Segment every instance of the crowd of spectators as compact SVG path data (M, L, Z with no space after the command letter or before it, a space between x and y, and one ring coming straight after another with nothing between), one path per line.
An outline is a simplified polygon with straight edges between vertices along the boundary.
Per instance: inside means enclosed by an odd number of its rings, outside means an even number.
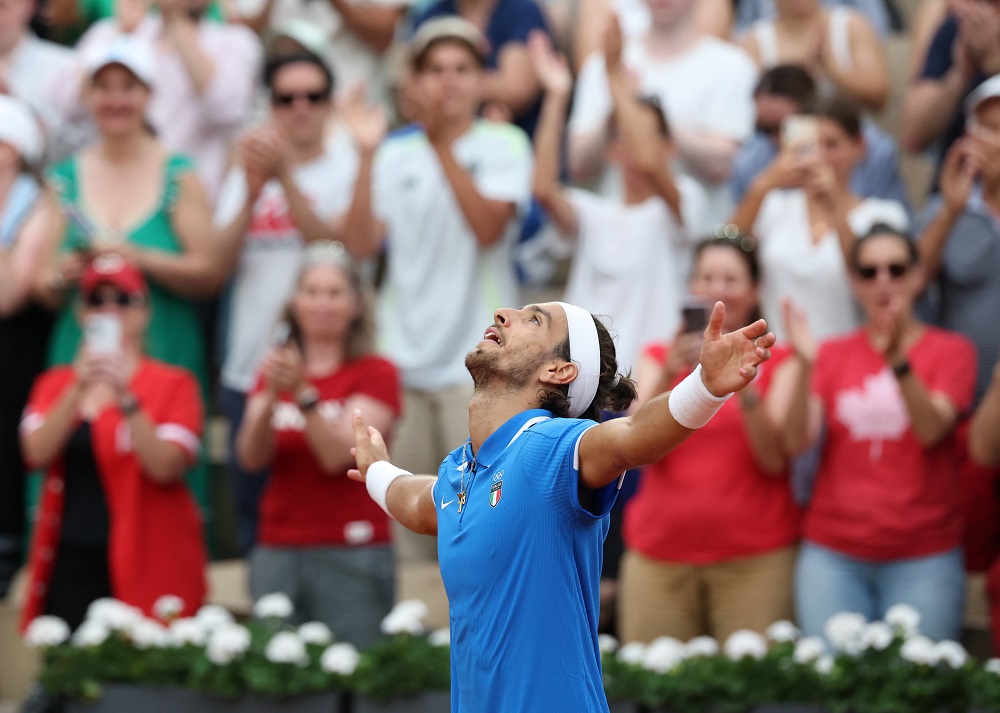
M729 329L765 316L780 342L756 382L676 451L626 480L608 538L602 621L626 640L716 635L792 617L810 635L841 609L879 618L895 602L917 606L932 637L960 636L966 571L991 571L989 592L1000 614L1000 320L1000 1L924 0L907 29L893 0L117 0L0 0L0 597L27 559L30 576L23 619L50 612L78 624L92 599L111 595L148 610L160 594L180 594L189 610L201 604L218 509L234 512L233 539L248 562L253 597L284 590L302 616L325 621L341 639L370 644L393 600L394 561L434 561L435 543L397 529L347 474L353 409L390 437L393 460L416 472L435 473L446 455L466 441L472 382L463 362L499 309L540 291L600 314L615 335L620 366L637 378L640 404L678 383L696 364L707 304L725 302ZM912 50L898 138L879 121L892 89L884 38L909 31ZM932 151L936 169L926 196L901 178L897 138L906 151ZM229 426L225 487L212 487L204 426L214 418Z

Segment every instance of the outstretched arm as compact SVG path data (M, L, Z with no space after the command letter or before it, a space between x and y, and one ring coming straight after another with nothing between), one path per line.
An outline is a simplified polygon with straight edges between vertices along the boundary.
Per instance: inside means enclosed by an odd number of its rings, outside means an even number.
M437 535L437 514L433 496L434 476L409 474L391 465L384 439L378 430L366 424L361 411L356 409L352 417L356 443L350 452L356 458L357 468L348 471L348 477L366 483L370 495L395 519L405 527L420 534Z
M753 380L760 364L770 358L770 349L775 343L775 336L768 331L763 319L730 334L721 334L726 310L720 301L713 308L701 350L699 368L673 390L649 401L631 416L606 422L586 432L581 438L579 455L581 484L590 488L604 487L630 468L655 462L683 441L711 416L730 394L740 390Z

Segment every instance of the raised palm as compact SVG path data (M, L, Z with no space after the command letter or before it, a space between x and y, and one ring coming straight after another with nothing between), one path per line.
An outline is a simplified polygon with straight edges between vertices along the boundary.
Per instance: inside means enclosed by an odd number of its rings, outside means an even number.
M548 93L569 94L572 88L572 77L565 57L553 49L550 39L543 31L535 30L529 36L527 45L530 58L539 81Z
M703 381L710 392L717 396L721 396L739 391L756 377L758 366L770 358L770 349L775 343L775 335L767 331L766 322L762 319L734 332L723 334L721 329L725 319L725 309L722 302L716 302L711 313L700 354Z
M373 150L380 144L388 129L388 123L386 115L382 107L366 104L364 97L364 87L359 85L353 88L342 107L341 114L359 148Z

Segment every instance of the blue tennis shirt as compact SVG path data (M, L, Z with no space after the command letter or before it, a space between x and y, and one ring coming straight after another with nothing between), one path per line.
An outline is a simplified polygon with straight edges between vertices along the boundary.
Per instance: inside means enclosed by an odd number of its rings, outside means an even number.
M441 572L450 604L452 713L608 712L603 689L597 633L603 543L609 529L609 513L618 493L614 483L597 492L596 514L582 508L578 494L578 442L585 431L597 424L588 420L556 418L546 410L528 410L510 419L487 439L473 459L470 443L452 452L441 465L433 492L438 514L438 548ZM463 476L467 498L459 513Z

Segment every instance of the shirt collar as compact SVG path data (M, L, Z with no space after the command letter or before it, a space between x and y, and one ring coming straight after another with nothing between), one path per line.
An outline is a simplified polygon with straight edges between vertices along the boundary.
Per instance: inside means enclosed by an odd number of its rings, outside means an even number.
M492 464L501 453L528 427L538 420L552 418L553 414L549 410L539 409L530 409L522 412L511 418L490 435L482 445L476 455L476 460L484 467Z

